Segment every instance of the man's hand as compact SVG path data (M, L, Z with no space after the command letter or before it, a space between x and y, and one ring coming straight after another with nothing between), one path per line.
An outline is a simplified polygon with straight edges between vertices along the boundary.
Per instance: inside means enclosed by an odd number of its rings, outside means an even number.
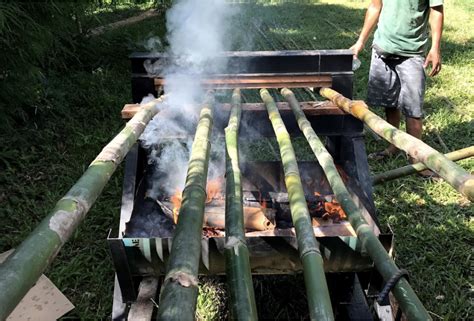
M366 43L373 29L376 25L378 21L382 8L382 0L372 0L367 10L364 21L364 24L358 40L351 48L349 49L353 51L354 59L358 59L358 54L363 50Z
M442 5L441 6L431 7L430 12L429 21L431 30L432 40L431 50L429 52L427 56L424 65L424 69L431 65L431 70L429 74L430 77L437 75L441 69L441 57L440 48L441 40L444 18L444 9Z
M424 67L425 69L429 67L431 64L431 70L429 74L430 77L436 76L440 71L442 66L441 59L441 55L439 50L432 50L434 49L430 50L425 60Z
M348 49L352 50L354 59L356 59L358 58L358 54L364 49L364 44L362 42L358 41Z

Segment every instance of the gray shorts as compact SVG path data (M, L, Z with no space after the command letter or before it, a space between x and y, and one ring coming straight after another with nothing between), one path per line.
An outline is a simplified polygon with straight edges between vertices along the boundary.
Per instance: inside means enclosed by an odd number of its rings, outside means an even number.
M415 118L423 118L423 107L426 77L423 66L424 60L423 56L406 57L382 58L373 48L369 75L367 103L371 106L375 107L396 108L400 109L405 116Z

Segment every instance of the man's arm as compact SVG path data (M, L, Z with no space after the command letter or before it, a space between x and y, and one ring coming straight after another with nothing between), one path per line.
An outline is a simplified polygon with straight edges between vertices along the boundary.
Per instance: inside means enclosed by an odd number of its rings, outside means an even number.
M350 48L354 54L354 58L357 58L358 54L364 47L370 35L377 23L382 9L382 0L372 0L368 8L366 13L363 27L359 37L356 43Z
M431 64L431 71L429 76L435 76L440 72L441 68L441 47L440 47L443 25L444 15L444 11L443 4L439 6L433 7L430 8L429 24L430 24L432 40L432 45L430 50L425 60L424 67L426 68Z

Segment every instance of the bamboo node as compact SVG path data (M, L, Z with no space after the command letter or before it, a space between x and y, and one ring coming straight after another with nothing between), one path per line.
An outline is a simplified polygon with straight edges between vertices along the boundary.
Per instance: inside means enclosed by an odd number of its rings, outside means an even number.
M170 273L166 278L164 282L164 283L171 282L177 282L180 286L188 288L189 287L194 286L192 287L197 287L198 285L198 281L197 277L188 273L180 271L175 271L177 272Z
M313 242L306 242L304 247L305 248L301 249L300 255L300 259L303 260L304 257L310 254L322 255L318 246L318 242L316 240ZM314 243L315 244L310 244L310 243Z
M236 256L238 256L238 246L241 245L246 246L246 242L240 238L235 236L229 236L224 246L225 249L233 249Z

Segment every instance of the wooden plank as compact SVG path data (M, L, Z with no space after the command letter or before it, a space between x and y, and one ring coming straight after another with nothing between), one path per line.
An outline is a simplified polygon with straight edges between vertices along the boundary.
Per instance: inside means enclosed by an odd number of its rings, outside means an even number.
M304 113L308 116L333 115L345 115L346 113L339 108L330 101L325 101L321 102L301 102L300 105ZM121 115L123 119L130 119L138 112L140 108L140 104L126 104L121 111ZM242 108L243 112L266 112L266 109L263 103L246 103L242 104ZM276 104L281 112L287 112L291 111L289 105L285 102L281 102ZM219 107L225 110L230 110L231 106L230 104L220 104Z
M144 277L139 286L139 291L138 296L136 301L131 305L130 310L127 321L147 321L151 320L155 304L154 300L158 287L158 279L154 277Z
M313 226L314 233L316 237L323 237L346 236L356 236L356 234L349 222L343 221L339 223L332 223L322 224L318 226ZM272 230L262 231L247 232L245 237L277 236L284 237L296 236L294 228L280 229L277 228ZM318 220L319 223L323 220Z
M281 88L285 87L292 88L321 87L332 87L332 77L329 75L313 75L309 74L297 75L258 75L222 75L218 77L202 79L201 83L204 88L212 88L229 89L238 88L247 89L270 88ZM155 78L154 83L156 87L162 87L165 83L165 78Z

